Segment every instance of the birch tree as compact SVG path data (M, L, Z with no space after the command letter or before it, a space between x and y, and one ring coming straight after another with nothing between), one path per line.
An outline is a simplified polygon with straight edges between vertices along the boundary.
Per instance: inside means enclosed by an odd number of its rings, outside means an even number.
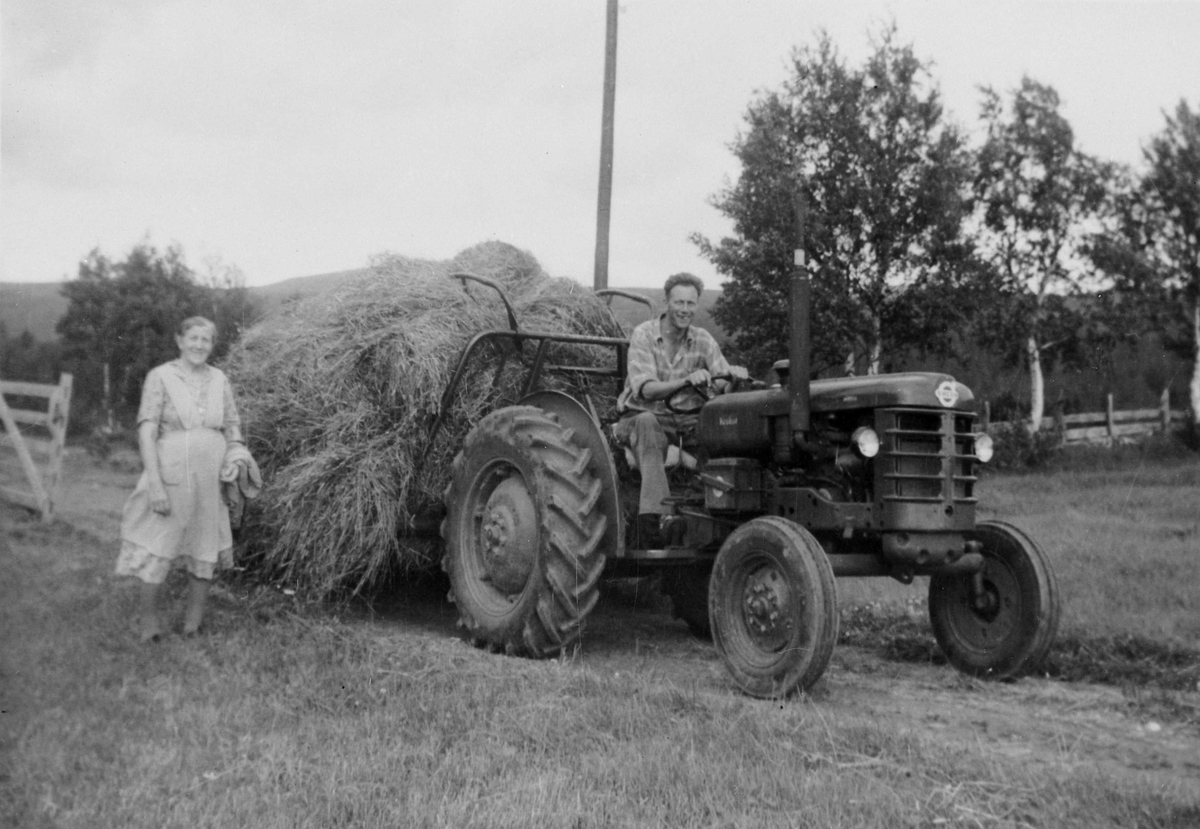
M1112 232L1096 239L1094 259L1116 278L1129 306L1144 315L1161 334L1166 345L1192 362L1192 374L1188 385L1192 427L1200 435L1200 115L1181 99L1173 116L1165 113L1166 125L1142 150L1146 166L1142 176L1127 170L1114 196Z
M987 136L978 154L975 181L979 251L995 268L1002 302L992 309L989 333L993 344L1019 350L1030 379L1030 430L1037 431L1045 412L1045 362L1054 352L1074 348L1079 331L1086 327L1089 304L1082 299L1101 287L1085 250L1105 199L1109 168L1081 152L1075 145L1073 131L1060 110L1060 100L1054 89L1026 77L1006 102L993 90L985 87L982 114Z

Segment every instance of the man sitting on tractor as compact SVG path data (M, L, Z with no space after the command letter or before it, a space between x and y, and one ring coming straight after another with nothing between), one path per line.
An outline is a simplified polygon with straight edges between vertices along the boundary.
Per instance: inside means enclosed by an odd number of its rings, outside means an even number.
M622 416L613 430L618 439L628 442L642 476L637 520L638 546L644 549L662 548L661 517L666 508L663 502L670 494L665 465L668 446L689 442L695 432L699 408L711 394L724 392L732 379L748 379L746 368L728 365L711 333L691 324L703 286L701 279L687 272L670 276L663 287L668 311L635 327L630 340L626 383L617 403Z

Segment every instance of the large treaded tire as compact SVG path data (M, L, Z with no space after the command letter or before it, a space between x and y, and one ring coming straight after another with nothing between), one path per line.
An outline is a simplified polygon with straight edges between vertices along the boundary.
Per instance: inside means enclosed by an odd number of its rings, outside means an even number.
M936 575L931 578L929 588L929 612L935 638L951 665L969 675L998 679L1005 679L1035 669L1045 656L1057 631L1060 609L1056 577L1048 558L1038 545L1020 529L1002 522L981 522L969 537L982 543L984 590L990 604L983 608L976 607L973 600L972 581L969 575Z
M575 640L599 596L599 581L605 562L600 543L607 525L600 507L601 484L589 470L590 452L573 441L573 431L560 425L557 417L533 406L511 406L488 414L469 434L453 464L451 481L444 495L447 513L441 528L446 550L442 565L451 580L451 596L473 643L494 651L539 658L556 655Z
M829 560L817 540L804 528L776 515L753 519L735 530L722 545L713 568L710 591L710 615L714 643L735 683L746 693L759 698L780 698L812 687L825 672L837 640L839 622L835 578Z

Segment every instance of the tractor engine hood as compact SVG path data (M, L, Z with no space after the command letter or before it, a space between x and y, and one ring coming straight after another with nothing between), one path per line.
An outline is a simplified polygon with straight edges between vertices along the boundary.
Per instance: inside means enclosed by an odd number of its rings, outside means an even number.
M853 409L904 406L946 408L956 409L973 408L974 397L971 391L948 374L931 372L907 372L901 373L816 380L810 386L812 412L824 412Z
M786 452L791 450L792 433L787 421L790 409L789 393L786 388L775 387L768 389L730 393L715 398L704 405L700 412L697 435L710 458L731 457L770 458L781 444ZM811 383L811 411L814 415L842 411L902 407L945 409L960 411L973 409L974 398L970 390L948 374L927 372L910 372L893 374L819 380ZM786 360L775 366L786 370Z

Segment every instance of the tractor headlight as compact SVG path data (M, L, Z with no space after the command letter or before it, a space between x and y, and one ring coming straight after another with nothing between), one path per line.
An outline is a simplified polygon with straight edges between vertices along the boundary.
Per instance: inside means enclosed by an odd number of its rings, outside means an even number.
M866 458L872 458L878 454L880 447L880 441L878 435L872 428L863 426L856 429L852 435L852 440L859 453Z
M986 463L990 461L994 454L994 443L992 439L989 435L980 433L974 436L975 454L979 461Z

